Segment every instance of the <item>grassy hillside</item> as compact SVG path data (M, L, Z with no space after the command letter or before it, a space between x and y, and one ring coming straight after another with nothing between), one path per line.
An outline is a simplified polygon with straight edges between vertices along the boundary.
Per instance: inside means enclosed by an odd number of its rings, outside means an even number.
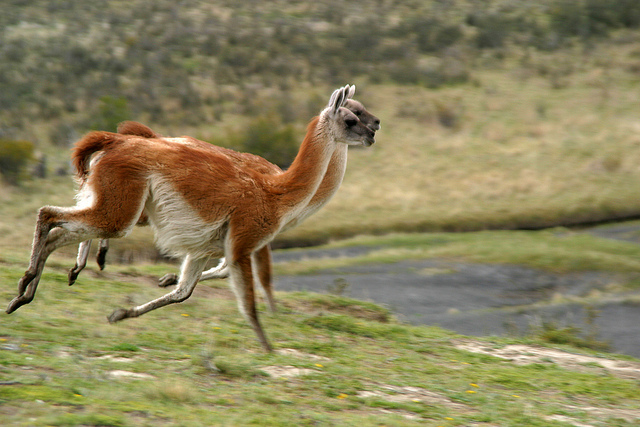
M365 2L357 8L342 2L319 2L304 6L288 1L274 2L257 12L250 2L233 2L215 7L197 1L181 3L110 3L100 10L72 0L62 5L34 2L27 8L19 2L9 4L1 22L3 43L0 85L4 106L0 115L0 134L35 141L36 156L46 156L50 178L58 170L68 170L68 145L90 128L110 129L123 119L142 120L167 135L189 134L219 144L243 147L239 132L272 122L277 143L301 140L305 123L323 107L333 87L356 82L358 98L383 121L377 144L366 150L351 150L346 179L332 203L300 227L280 237L280 244L316 243L362 233L547 227L638 216L640 210L637 94L640 89L640 15L633 1L604 8L599 0L579 3L550 0L532 5L493 0L488 8L463 0L450 2L422 2L417 10L412 2ZM70 180L51 178L26 182L20 188L0 188L0 227L8 237L3 244L18 247L28 246L35 210L42 204L72 205ZM117 259L129 259L150 245L149 231L142 231L113 251Z
M278 136L292 129L300 141L305 122L322 108L334 87L355 82L359 98L383 123L373 148L350 150L346 179L334 199L309 221L279 237L279 246L322 242L362 234L532 228L639 216L640 212L640 143L637 101L640 88L640 11L635 2L545 0L541 2L410 1L316 2L217 2L121 1L98 3L71 1L8 1L0 15L0 137L34 141L37 157L47 156L48 177L26 179L18 186L0 184L0 303L9 301L26 266L37 209L44 204L72 206L73 180L54 173L68 170L69 144L90 128L110 129L121 119L141 120L167 135L189 134L219 144L233 144L242 130L270 119ZM345 297L279 293L280 313L263 317L266 330L279 352L270 356L261 351L224 282L201 283L191 300L117 325L108 325L105 318L114 308L144 302L163 292L155 287L157 277L176 267L158 261L149 228L139 228L129 237L113 243L105 273L91 265L72 288L66 286L66 270L72 265L75 248L61 249L49 261L36 300L10 316L0 314L0 419L8 425L377 425L492 426L635 425L640 416L637 388L640 370L637 360L550 344L539 337L470 339L436 328L408 326L395 321L387 309ZM380 263L402 259L442 257L492 263L514 263L562 273L595 270L621 273L607 290L635 304L639 254L636 246L611 243L556 229L542 232L492 232L364 237L335 245L373 245L381 248L366 257L334 261L306 261L276 266L276 273L303 274L348 263Z
M592 352L542 341L543 336L473 339L432 327L416 327L396 322L386 308L340 296L302 293L278 293L279 313L261 315L267 332L278 351L265 355L245 321L238 314L234 297L224 281L200 283L190 300L111 326L105 318L114 308L144 302L166 291L156 288L156 277L175 267L164 264L111 265L103 273L91 264L72 288L65 284L69 258L54 256L46 270L36 300L11 315L2 315L0 330L0 415L5 425L98 425L102 426L231 425L544 426L594 425L633 426L640 417L637 382L640 377L640 363L632 358ZM591 251L579 251L590 238L570 234L563 238L548 232L454 234L450 235L398 235L383 239L360 239L343 245L372 245L380 249L371 255L351 262L388 262L409 257L458 256L486 262L509 261L498 243L521 249L538 267L574 271L589 268L589 259L603 259L598 268L608 271L624 264L626 272L638 272L637 248L591 238ZM11 255L3 255L0 261L0 301L12 299L24 266ZM309 261L279 265L278 271L308 273ZM545 258L535 254L554 240L558 244ZM327 261L310 263L317 268L331 268ZM486 243L484 253L477 250L479 240Z
M562 87L556 89L548 78L527 75L527 70L514 63L509 66L477 73L478 84L436 90L394 87L364 87L364 98L369 108L383 118L377 144L369 150L351 151L344 185L329 206L289 236L301 236L307 233L329 236L349 235L364 232L462 230L489 228L532 228L638 216L640 147L636 96L640 87L640 79L628 70L628 59L639 52L637 48L603 45L591 51L589 63L568 77ZM540 55L519 59L539 64L555 64L571 58L571 53Z
M335 198L322 210L299 227L280 237L282 243L318 242L364 233L403 231L475 230L489 228L536 228L638 216L640 210L640 141L638 134L637 92L640 88L640 80L629 70L635 53L640 52L640 45L600 45L591 52L589 62L568 77L563 87L554 88L549 78L528 74L515 60L511 66L478 72L478 83L435 90L384 85L359 85L359 98L383 120L376 144L368 149L351 150L345 179ZM12 237L4 242L13 246L28 246L37 208L43 204L72 205L72 179L60 178L27 182L20 188L3 188L0 226ZM533 55L527 60L535 64L556 64L572 56L572 52ZM50 150L50 165L68 162L68 150ZM139 230L141 238L150 246L149 232Z
M640 9L634 1L590 0L578 3L561 0L545 0L533 4L503 0L479 2L466 0L442 1L362 1L357 4L326 0L303 4L289 0L272 1L256 9L254 1L227 1L212 3L190 0L177 4L169 0L116 2L89 5L79 0L56 2L41 0L28 2L6 1L0 21L0 107L0 128L5 132L50 139L59 143L85 128L112 126L113 115L104 112L104 104L117 105L121 112L176 129L220 121L225 115L239 112L255 116L265 105L279 111L285 119L306 120L306 99L293 108L287 104L293 100L296 86L329 88L361 76L373 83L391 83L435 88L473 81L480 62L487 58L498 63L513 50L554 51L575 45L589 49L592 43L611 37L620 38L618 32L640 28ZM42 129L31 129L34 123L46 126Z

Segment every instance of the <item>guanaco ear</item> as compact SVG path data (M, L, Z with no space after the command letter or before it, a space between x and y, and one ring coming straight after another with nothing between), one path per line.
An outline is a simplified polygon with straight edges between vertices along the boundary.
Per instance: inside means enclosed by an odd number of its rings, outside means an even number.
M354 97L356 87L355 85L351 85L349 89L348 94L345 100L346 102L346 99L350 99Z
M326 108L330 108L332 113L336 114L339 108L345 103L348 98L347 95L350 89L349 84L343 87L335 90L331 96L330 100Z

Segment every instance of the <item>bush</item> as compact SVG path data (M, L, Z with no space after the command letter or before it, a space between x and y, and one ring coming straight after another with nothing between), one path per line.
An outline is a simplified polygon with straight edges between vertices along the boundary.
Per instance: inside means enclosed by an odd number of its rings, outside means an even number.
M594 36L600 36L607 35L611 29L624 27L633 28L640 26L640 4L635 0L620 0L613 2L606 0L587 0L583 2L577 2L570 0L557 0L550 10L551 27L562 36L577 36L584 39Z
M26 167L33 158L33 143L26 141L19 141L0 139L0 173L9 184L18 185L24 176Z
M289 166L295 158L299 147L299 143L296 138L296 133L293 125L282 125L280 120L274 115L268 115L259 117L249 124L244 131L236 132L232 133L228 138L227 144L237 150L247 152L258 155L283 168Z
M119 123L131 118L131 113L126 99L122 97L104 96L100 98L100 104L95 118L89 127L93 130L103 130L115 132Z

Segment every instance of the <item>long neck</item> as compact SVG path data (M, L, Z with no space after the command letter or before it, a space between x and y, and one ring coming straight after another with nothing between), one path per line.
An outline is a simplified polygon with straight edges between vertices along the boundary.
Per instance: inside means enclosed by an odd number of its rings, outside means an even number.
M310 202L309 205L313 212L326 204L333 196L336 193L342 182L346 171L348 147L346 144L340 144L335 148L322 181Z
M284 226L283 230L289 229L296 226L323 207L333 196L337 191L341 184L346 170L348 148L346 144L339 144L334 150L326 171L320 184L306 207L305 207L294 217L290 217L288 221Z
M287 171L273 177L274 188L279 196L281 203L285 210L284 215L290 218L297 215L307 205L316 192L325 175L329 162L334 151L335 145L321 119L317 116L308 125L307 132L296 157Z

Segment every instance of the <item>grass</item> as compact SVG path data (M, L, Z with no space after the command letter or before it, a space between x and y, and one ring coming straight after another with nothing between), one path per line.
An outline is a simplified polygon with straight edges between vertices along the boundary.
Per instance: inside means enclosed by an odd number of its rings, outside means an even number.
M587 271L608 271L630 273L640 273L640 248L636 244L599 238L582 231L575 231L563 228L535 231L487 231L460 233L400 233L381 236L361 236L332 243L320 248L338 248L352 246L370 247L371 251L364 255L355 257L298 261L279 264L277 268L280 273L310 274L320 269L343 267L347 265L396 262L409 259L448 258L470 262L514 264L560 273Z
M277 349L291 349L283 353L264 354L245 321L238 314L233 294L222 281L201 283L190 300L112 326L104 318L115 308L143 302L165 292L155 287L154 278L173 267L167 264L110 265L103 273L91 265L72 288L66 285L66 269L73 259L60 255L47 267L35 300L12 315L3 315L0 324L0 415L6 425L99 425L104 426L155 425L405 425L460 426L465 425L540 426L567 425L553 417L563 416L576 422L621 426L634 425L629 416L615 417L615 410L640 415L636 380L620 379L592 365L579 370L566 369L549 361L520 366L503 359L457 349L456 342L465 338L437 327L419 327L398 323L385 307L340 296L303 293L278 293L280 313L261 316L267 332ZM604 270L626 265L629 271L636 271L634 246L621 242L610 242L561 229L535 232L492 232L364 237L338 243L333 246L368 245L377 250L355 262L389 262L409 254L417 257L448 256L474 260L513 262L551 246L557 248L543 265L552 270L585 269L592 257L609 254L609 260L600 265ZM550 342L580 345L569 330L545 328L551 339L541 335L522 338L494 338L479 340L496 349L511 343L546 345ZM5 259L0 265L0 301L12 299L24 264ZM302 370L302 376L274 377L266 373L272 368ZM561 344L552 344L573 353L602 354ZM581 409L577 406L609 409L601 413ZM521 255L512 255L506 248L521 248ZM627 363L635 363L634 358L624 357ZM582 252L586 240L591 249ZM483 241L488 248L479 252Z
M154 287L156 278L176 266L142 262L157 258L149 229L137 229L127 240L114 241L107 271L99 272L92 265L72 288L66 285L66 269L73 264L74 247L59 251L50 259L35 301L10 316L0 314L0 419L7 425L99 425L103 426L176 425L307 425L558 426L576 423L616 426L636 425L626 413L638 414L637 382L592 369L575 372L546 361L520 367L506 360L455 348L460 336L442 329L398 324L386 308L336 295L279 294L280 314L262 317L267 333L278 348L298 351L264 355L245 321L238 315L234 298L223 282L202 283L189 301L111 326L104 319L114 308L145 302L165 292ZM615 45L608 42L594 46L587 54L570 51L513 53L502 68L480 67L469 84L439 89L374 85L356 79L360 99L383 121L377 144L368 150L351 150L345 183L325 209L279 239L282 244L329 241L365 233L370 235L331 243L329 247L355 245L373 248L366 256L334 260L309 260L276 265L276 273L301 274L353 264L392 262L407 259L444 258L470 262L518 264L560 273L594 270L619 273L627 289L638 288L640 249L631 243L613 242L562 227L540 231L485 231L494 228L533 228L637 216L640 209L638 193L640 144L637 134L637 73L632 66L640 51L638 44ZM44 204L72 206L74 186L69 176L27 182L20 188L0 186L0 301L9 301L25 268L37 209ZM549 341L579 345L570 329L547 326L547 337L484 339L487 346L501 347L509 343L548 345ZM271 367L304 369L302 376L278 378L266 374ZM39 146L50 155L52 165L67 161L68 153ZM571 73L535 71L569 62L576 65ZM428 400L425 393L410 397L407 386L434 393L439 399ZM553 344L575 353L575 347ZM450 234L446 230L474 232Z
M368 149L351 150L345 179L339 191L328 205L300 226L278 237L278 245L317 244L361 234L384 234L392 232L471 231L494 229L541 228L639 216L640 204L638 194L640 146L637 129L636 94L639 86L635 64L640 48L640 43L615 44L611 41L596 44L588 52L566 49L551 53L510 51L500 66L483 66L474 71L474 80L464 85L446 87L436 90L412 86L374 85L357 78L358 96L382 121L376 144ZM3 242L15 250L29 246L37 209L44 204L67 206L73 205L73 184L70 178L56 177L28 182L18 189L0 188L0 232L8 237ZM112 254L124 262L157 258L149 229L139 229L128 240L114 241ZM68 163L68 151L40 145L37 149L47 153L52 165ZM572 63L559 86L551 79L559 74L540 70ZM444 125L439 115L446 114L455 116L455 126ZM216 131L204 127L191 133L209 135L216 141ZM230 115L224 119L230 123L243 122L242 117ZM296 96L305 100L310 96L301 90Z
M321 240L367 233L434 231L463 231L499 228L535 228L637 216L639 210L637 161L640 154L636 128L637 110L634 95L639 87L636 75L625 71L639 46L597 45L588 55L567 51L547 55L538 52L529 57L517 55L502 68L477 70L475 83L435 90L359 84L365 105L382 119L382 128L373 147L351 152L343 186L326 208L283 237ZM561 62L579 63L562 88L554 88L547 77L531 72L541 64ZM459 125L454 128L442 126L431 108L439 104L450 105L451 113L457 115Z

